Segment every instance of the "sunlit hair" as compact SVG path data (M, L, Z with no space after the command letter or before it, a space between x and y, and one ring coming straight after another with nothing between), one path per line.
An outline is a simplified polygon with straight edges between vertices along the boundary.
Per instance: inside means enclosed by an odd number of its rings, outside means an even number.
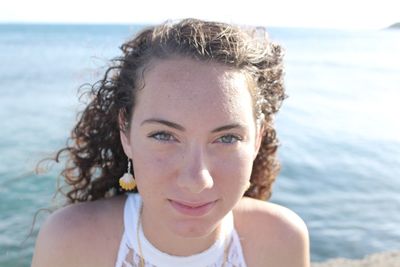
M143 88L143 77L146 67L151 60L166 59L179 56L196 60L223 64L242 71L250 78L249 87L253 96L254 112L258 122L266 128L260 150L254 163L251 176L251 187L245 192L246 196L259 199L268 199L271 194L271 186L280 169L276 154L278 142L273 125L273 116L278 110L285 96L283 82L282 50L280 46L270 42L264 29L256 28L245 28L222 23L204 21L193 19L186 19L178 22L167 22L158 26L147 28L121 46L122 56L114 59L111 66L105 73L103 79L92 85L88 91L84 93L90 100L84 111L79 114L77 123L73 130L65 148L58 151L53 160L58 162L63 155L67 156L66 166L61 173L68 185L67 199L70 203L87 201L110 197L125 193L119 186L118 180L127 170L127 159L120 141L120 131L128 131L136 100L137 91Z

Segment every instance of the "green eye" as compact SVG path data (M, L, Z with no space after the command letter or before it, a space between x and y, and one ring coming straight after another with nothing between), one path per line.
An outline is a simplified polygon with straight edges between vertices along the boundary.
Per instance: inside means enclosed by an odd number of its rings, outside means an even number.
M236 142L241 140L241 138L237 136L229 134L230 135L225 135L219 138L218 141L218 142L226 144L231 144L236 143Z
M149 137L155 139L159 141L172 141L176 139L170 134L166 132L157 132L155 133L150 135Z

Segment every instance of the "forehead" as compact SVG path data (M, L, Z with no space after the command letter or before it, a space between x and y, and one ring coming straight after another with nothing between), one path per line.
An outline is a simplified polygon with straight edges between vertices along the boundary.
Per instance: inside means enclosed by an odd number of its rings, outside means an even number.
M181 112L180 115L191 116L193 120L202 115L210 116L213 114L224 116L228 119L245 119L240 117L253 110L251 97L246 76L238 70L217 63L207 62L201 62L190 59L180 58L175 59L159 60L155 60L150 63L144 74L144 88L138 92L136 105L134 113L146 113L153 116L161 116L171 114L179 118L179 114L174 114Z

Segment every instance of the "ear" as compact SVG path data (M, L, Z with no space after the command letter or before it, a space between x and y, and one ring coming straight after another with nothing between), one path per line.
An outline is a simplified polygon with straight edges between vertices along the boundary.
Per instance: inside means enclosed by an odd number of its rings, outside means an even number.
M128 158L132 158L131 142L130 141L129 131L127 127L125 125L126 120L125 119L124 114L123 112L119 112L118 118L119 126L120 132L119 130L120 135L120 139L123 149L125 153Z

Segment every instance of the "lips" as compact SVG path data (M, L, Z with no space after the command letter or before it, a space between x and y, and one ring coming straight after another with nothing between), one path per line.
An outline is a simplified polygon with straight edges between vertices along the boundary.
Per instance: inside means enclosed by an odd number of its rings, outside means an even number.
M216 201L192 203L183 201L176 200L172 200L170 199L169 201L172 207L179 213L183 215L196 217L203 216L209 213L211 209L215 206Z

